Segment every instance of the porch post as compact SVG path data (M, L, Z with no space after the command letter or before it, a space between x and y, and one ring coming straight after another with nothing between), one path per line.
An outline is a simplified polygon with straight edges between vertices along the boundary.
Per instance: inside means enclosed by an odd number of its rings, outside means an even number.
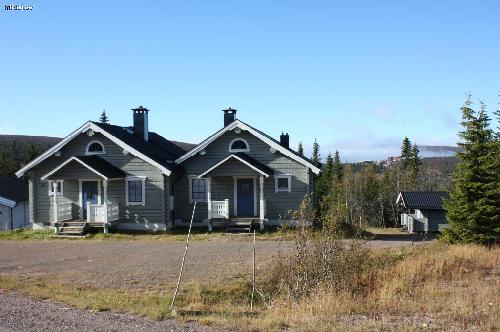
M57 235L59 230L58 223L58 216L57 197L57 191L58 183L57 181L53 181L52 183L53 195L53 223L55 228L55 232Z
M208 230L210 233L213 229L212 224L212 214L211 191L211 177L207 177L206 179L207 193L207 201L208 221Z
M104 204L103 202L104 210L104 232L105 234L108 233L108 207L107 209L108 203L108 180L106 179L103 180L104 196Z
M260 205L259 203L260 211L259 217L260 221L260 231L263 231L264 229L265 208L264 191L264 179L263 175L260 175L259 179L260 191Z

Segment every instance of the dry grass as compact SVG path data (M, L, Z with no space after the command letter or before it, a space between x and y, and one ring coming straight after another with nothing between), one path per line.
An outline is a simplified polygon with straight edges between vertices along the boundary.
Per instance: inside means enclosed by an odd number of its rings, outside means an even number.
M35 240L60 241L113 241L130 241L153 242L161 242L186 241L187 230L179 230L151 232L114 232L106 234L100 233L90 233L84 238L60 238L54 237L54 231L49 229L37 230L28 230L21 229L13 231L0 232L0 241L31 241ZM226 238L235 238L244 236L244 234L238 235L230 234L218 231L209 233L204 229L194 229L191 236L191 241L214 241ZM288 240L292 239L292 235L278 231L268 231L263 233L257 233L258 240Z
M438 245L370 253L370 264L363 272L355 288L348 291L337 291L318 289L313 294L294 304L279 298L266 305L259 300L255 315L249 314L250 282L241 278L234 278L222 284L202 284L196 283L183 285L177 306L179 319L194 319L203 324L230 327L248 331L276 331L285 328L302 331L361 330L466 330L491 331L500 329L500 248L488 248L469 245ZM170 316L169 307L172 290L143 292L127 290L80 288L73 285L51 283L49 278L45 279L10 277L0 277L0 288L16 290L42 298L52 299L85 309L122 311L157 319ZM260 282L266 281L267 276L261 276Z

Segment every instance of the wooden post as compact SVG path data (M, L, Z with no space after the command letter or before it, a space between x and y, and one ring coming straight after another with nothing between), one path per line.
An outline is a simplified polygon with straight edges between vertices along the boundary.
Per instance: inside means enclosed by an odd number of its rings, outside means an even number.
M108 233L108 189L108 180L106 179L105 178L103 182L104 192L104 204L103 202L104 210L104 218L103 222L104 232L105 234Z
M256 232L254 228L253 241L253 273L252 284L251 303L251 311L253 311L253 305L255 289L256 269L255 263L256 259L255 247L256 245Z
M206 179L207 193L207 205L208 217L208 230L210 233L213 229L212 224L212 209L211 190L211 177L207 177Z
M259 216L260 222L260 231L263 231L264 229L265 210L264 191L264 179L263 175L260 175L259 179L260 191L260 212Z
M190 236L196 207L196 202L195 200L193 210L187 237L185 251L182 261L179 275L176 287L173 297L170 310L172 311L174 306L175 301L179 288L182 276L184 265L188 250Z
M55 229L55 234L58 234L58 216L57 197L57 191L58 183L57 181L53 181L52 183L53 193L53 222Z

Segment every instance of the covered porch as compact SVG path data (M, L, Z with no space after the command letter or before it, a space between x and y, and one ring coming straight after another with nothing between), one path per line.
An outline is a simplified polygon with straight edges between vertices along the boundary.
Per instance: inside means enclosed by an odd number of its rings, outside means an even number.
M50 222L54 226L56 234L83 232L86 227L95 227L102 228L106 234L110 226L119 219L120 212L118 192L125 192L125 186L124 179L126 174L103 159L97 156L73 156L40 178L48 182L49 188Z
M196 177L199 179L205 179L206 183L206 189L208 229L212 231L214 227L220 226L231 229L241 228L250 230L251 226L257 226L260 230L264 230L264 222L266 219L266 200L264 192L265 179L272 175L272 170L268 167L247 155L243 153L233 153L209 168Z

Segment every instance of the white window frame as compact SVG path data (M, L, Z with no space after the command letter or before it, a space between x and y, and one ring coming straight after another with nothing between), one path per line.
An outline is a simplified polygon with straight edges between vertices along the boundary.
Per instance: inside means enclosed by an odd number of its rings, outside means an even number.
M94 140L90 142L86 145L85 155L99 155L107 153L105 151L105 149L104 144L98 140ZM102 147L102 151L98 152L89 151L89 147L95 143L100 144Z
M198 176L194 175L190 175L188 176L189 184L189 199L190 203L193 203L195 201L198 203L205 203L207 202L208 190L208 180L207 182L206 178L198 178ZM205 182L205 199L193 199L192 194L192 180L204 180Z
M145 183L146 177L142 176L130 176L125 178L125 190L126 202L126 206L131 206L136 205L145 206L146 201L145 198ZM142 181L142 201L140 202L130 202L129 199L129 181Z
M62 180L49 180L48 183L48 195L50 196L54 196L53 187L53 183L55 182L60 183L60 188L61 188L60 192L57 192L56 195L58 196L62 196L63 194L63 185L64 181Z
M229 145L229 152L250 152L250 148L248 143L245 139L241 138L236 138L232 140ZM235 141L243 141L246 145L247 148L245 149L232 149L232 146Z
M282 192L291 192L291 175L276 175L275 177L274 175L275 181L275 193ZM281 188L278 187L278 179L281 179L279 178L284 178L288 179L288 187L287 189Z

